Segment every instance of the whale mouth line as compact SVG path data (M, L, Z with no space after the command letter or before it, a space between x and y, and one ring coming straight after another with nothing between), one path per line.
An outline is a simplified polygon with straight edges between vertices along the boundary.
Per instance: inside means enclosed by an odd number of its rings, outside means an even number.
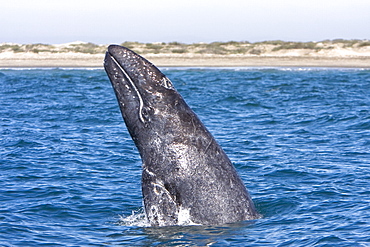
M138 112L139 118L142 123L146 123L145 122L143 115L143 109L144 103L141 95L138 89L132 79L128 74L124 68L110 52L108 51L107 53L112 60L117 66L123 74L134 90L139 100L139 108Z

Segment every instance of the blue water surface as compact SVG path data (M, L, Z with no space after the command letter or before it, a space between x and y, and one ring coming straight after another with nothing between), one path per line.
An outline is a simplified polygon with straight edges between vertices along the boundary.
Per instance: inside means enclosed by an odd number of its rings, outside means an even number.
M0 75L0 246L280 246L370 246L370 69L275 68L162 68L164 72L228 154L242 178L263 218L253 221L217 226L148 227L142 212L141 179L141 159L124 125L110 82L102 69L1 69Z

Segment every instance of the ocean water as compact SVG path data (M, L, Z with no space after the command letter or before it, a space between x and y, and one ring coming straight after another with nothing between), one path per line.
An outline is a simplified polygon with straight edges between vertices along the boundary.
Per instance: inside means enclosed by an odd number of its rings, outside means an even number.
M262 218L257 220L218 226L149 227L143 214L140 183L141 171L141 160L123 122L110 82L102 69L0 69L0 246L246 246L370 246L370 69L281 68L162 68L164 72L228 154L248 189Z

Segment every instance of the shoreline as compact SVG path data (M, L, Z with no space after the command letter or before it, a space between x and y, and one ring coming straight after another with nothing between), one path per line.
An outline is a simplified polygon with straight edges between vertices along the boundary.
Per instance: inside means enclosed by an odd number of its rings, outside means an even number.
M181 56L152 54L148 54L143 56L158 67L332 67L355 68L370 68L370 56L356 57L350 57L296 56L238 56L216 55L190 56ZM92 55L70 53L72 54L58 54L57 56L43 55L29 56L25 54L17 56L0 57L0 68L53 68L57 67L74 68L103 68L104 54Z

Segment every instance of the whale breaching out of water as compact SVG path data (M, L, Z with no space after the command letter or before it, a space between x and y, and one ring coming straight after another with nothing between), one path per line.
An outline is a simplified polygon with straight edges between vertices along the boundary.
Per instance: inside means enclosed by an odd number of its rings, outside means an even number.
M116 45L110 45L106 54L104 64L105 69L113 86L124 121L131 136L140 153L143 162L142 169L142 191L145 211L147 218L152 226L184 225L192 224L217 225L246 220L251 220L259 217L251 198L230 160L214 138L176 90L169 79L155 66L144 58L132 51L124 47Z

